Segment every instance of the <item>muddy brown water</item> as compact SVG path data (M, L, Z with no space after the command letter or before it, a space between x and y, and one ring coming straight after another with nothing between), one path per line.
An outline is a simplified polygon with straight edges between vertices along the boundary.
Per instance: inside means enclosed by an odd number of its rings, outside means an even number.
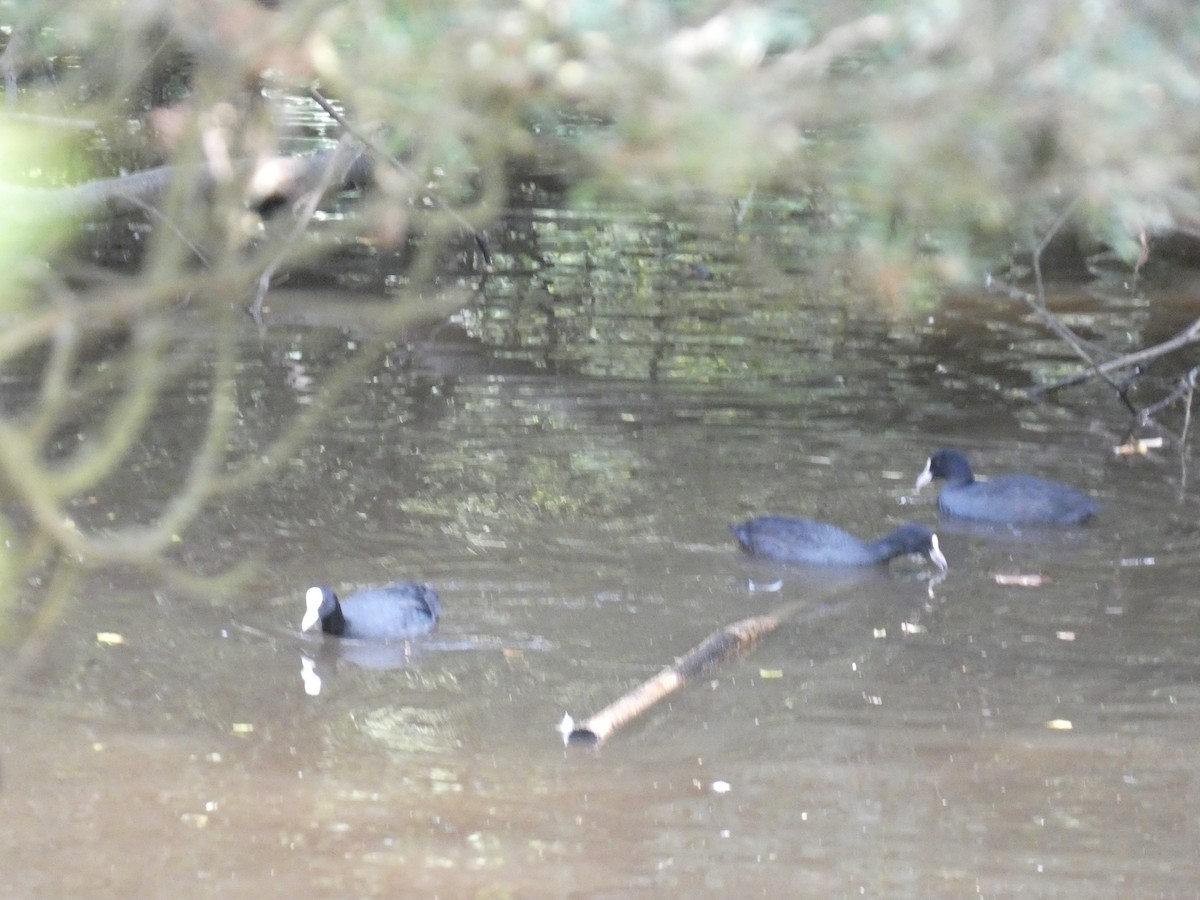
M201 518L179 552L198 569L255 556L262 570L232 601L191 598L118 571L88 578L36 670L3 698L0 864L10 896L817 897L1195 897L1200 883L1200 703L1196 499L1176 456L1114 459L1123 413L1105 391L1087 386L1041 406L1011 401L1001 391L1063 366L1067 354L1023 315L997 315L994 301L960 297L914 317L764 288L695 237L686 247L714 265L716 278L643 283L627 259L581 293L578 271L548 295L546 279L502 278L444 327L397 344L275 480ZM920 560L846 577L753 563L735 552L726 524L757 512L811 515L872 536L907 518L936 523L932 492L915 498L910 488L929 451L949 442L966 448L982 472L1021 469L1083 486L1105 505L1093 527L1059 534L938 526L951 572L933 586ZM845 604L835 615L789 622L749 654L670 698L593 753L563 748L555 724L596 710L727 623L796 599ZM407 576L437 584L446 614L439 632L391 658L298 635L304 587L319 581L349 588ZM352 332L279 319L262 342L248 327L239 372L240 446L253 447L344 354ZM100 496L106 510L139 515L179 476L183 456L163 427ZM169 390L162 421L177 424L203 414L202 374ZM997 583L996 575L1042 575L1038 587ZM322 682L309 694L300 673L309 664ZM618 243L620 219L599 229Z

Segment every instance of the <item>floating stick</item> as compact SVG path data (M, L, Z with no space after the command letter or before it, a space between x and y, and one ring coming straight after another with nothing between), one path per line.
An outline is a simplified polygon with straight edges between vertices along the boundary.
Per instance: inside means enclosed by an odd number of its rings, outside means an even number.
M683 657L586 720L577 724L567 714L559 727L568 745L598 747L615 731L694 678L705 673L730 658L745 653L760 639L801 610L810 607L810 601L792 601L767 614L737 621L712 634ZM847 600L837 604L825 604L811 609L812 615L805 620L815 621L846 607L851 601Z

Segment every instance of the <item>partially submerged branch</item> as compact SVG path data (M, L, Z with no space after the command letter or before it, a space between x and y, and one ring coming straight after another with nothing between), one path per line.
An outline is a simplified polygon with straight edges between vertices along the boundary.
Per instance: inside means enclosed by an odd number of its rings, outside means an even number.
M1158 414L1186 398L1184 424L1178 441L1185 446L1191 417L1191 406L1200 367L1193 368L1179 377L1174 387L1159 400L1139 408L1130 400L1129 390L1142 373L1145 365L1159 358L1200 342L1200 319L1196 319L1173 337L1149 348L1117 356L1080 337L1048 309L1040 259L1052 239L1074 213L1079 201L1075 201L1066 208L1034 249L1032 259L1036 290L1034 294L989 275L985 286L991 291L1024 303L1065 343L1079 356L1087 368L1073 375L1046 384L1030 386L1019 392L1027 398L1038 399L1064 388L1079 385L1093 378L1100 378L1113 390L1132 415L1135 428L1151 424ZM1118 382L1112 376L1119 372L1129 372L1127 376Z
M692 680L712 670L724 662L746 653L762 638L805 609L810 613L803 618L807 622L813 622L845 609L853 601L827 602L815 607L805 599L785 604L766 614L737 621L712 634L677 661L581 723L575 723L568 714L559 728L567 745L597 747L613 733Z

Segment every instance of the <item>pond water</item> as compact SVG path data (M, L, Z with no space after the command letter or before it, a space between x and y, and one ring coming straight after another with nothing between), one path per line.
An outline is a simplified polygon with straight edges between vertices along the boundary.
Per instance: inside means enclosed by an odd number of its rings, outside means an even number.
M798 270L787 283L758 276L726 235L613 213L588 217L530 211L497 241L502 272L443 324L401 337L276 479L204 515L181 544L179 561L208 572L250 555L261 567L233 599L196 598L120 571L88 578L40 661L3 699L0 859L12 896L833 897L1194 897L1200 880L1200 628L1196 628L1197 477L1171 451L1125 460L1112 454L1128 423L1106 389L1083 386L1036 406L1004 394L1063 367L1070 356L1022 311L990 298L958 297L903 316L846 297L826 279ZM754 563L736 552L727 523L765 512L822 518L871 537L909 519L936 524L935 492L911 490L930 450L946 443L964 447L982 473L1021 469L1084 487L1105 507L1092 527L1059 533L938 526L951 571L937 584L919 559L849 576ZM260 447L362 338L356 329L292 321L279 297L264 340L248 324L238 373L239 449ZM439 631L390 656L298 634L304 588L318 582L345 589L411 576L437 585L445 613ZM555 725L596 711L725 625L799 599L806 607L747 654L666 699L594 751L564 747ZM159 423L96 502L102 511L141 516L185 471L188 427L204 420L205 371L169 389ZM1156 326L1133 297L1099 298L1070 289L1073 315L1133 347ZM1002 582L996 575L1041 575L1034 587Z

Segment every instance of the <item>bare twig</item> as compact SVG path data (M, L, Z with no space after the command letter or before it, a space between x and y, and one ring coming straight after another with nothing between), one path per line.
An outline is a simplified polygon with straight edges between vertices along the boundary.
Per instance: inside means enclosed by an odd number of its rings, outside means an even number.
M350 122L334 104L315 87L310 87L309 94L314 101L349 134L359 140L377 157L385 161L414 184L419 183L415 173L402 161L391 153L370 135ZM442 197L436 195L433 200L458 226L471 235L484 261L486 271L490 272L493 265L492 256L484 235L469 222Z
M743 225L747 216L750 212L754 201L757 183L752 184L745 198L741 199L737 199L733 200L734 227L740 229Z
M820 42L812 46L786 53L773 64L774 71L790 79L810 79L825 74L833 63L852 55L864 53L889 41L896 32L896 22L894 18L885 14L875 13L831 29Z
M186 181L202 193L225 181L210 163L198 163L165 165L120 176L94 179L63 187L36 187L0 182L0 202L10 205L20 204L43 215L67 217L89 215L102 208L114 213L132 210L146 210L148 204L155 204L177 180ZM264 160L238 160L233 163L233 174L246 176L253 201L263 199L253 194L273 193L293 198L329 167L331 157L338 153L338 148L298 156L282 156ZM356 167L352 165L348 173L358 178Z
M1093 351L1098 350L1082 339L1050 312L1047 306L1041 263L1042 256L1050 243L1079 206L1081 198L1077 195L1062 212L1035 247L1032 258L1036 289L1036 302L1025 292L1022 296L1025 301L1050 329L1072 348L1075 352L1088 366L1091 374L1102 378L1125 400L1124 394L1119 386L1100 369L1098 360Z
M1180 484L1180 498L1184 498L1187 484L1188 467L1187 463L1188 453L1188 444L1192 414L1192 407L1197 379L1200 375L1200 366L1191 368L1183 380L1187 387L1184 421L1181 431L1179 452L1181 473Z
M1169 353L1200 341L1200 318L1194 321L1176 336L1153 347L1101 361L1098 356L1106 351L1076 334L1048 310L1041 264L1041 258L1052 239L1074 213L1080 201L1077 196L1063 211L1035 247L1032 256L1036 295L989 275L986 281L988 289L1025 303L1057 335L1074 350L1087 366L1086 370L1053 382L1024 389L1025 397L1036 398L1099 376L1115 391L1134 416L1144 420L1158 410L1175 402L1187 391L1186 386L1180 388L1154 406L1138 411L1127 397L1128 383L1118 383L1110 377L1110 373L1135 367Z
M1055 222L1047 234L1038 244L1033 253L1033 266L1037 294L1032 294L1016 286L990 275L985 280L986 289L1024 303L1057 335L1074 350L1087 366L1086 370L1050 383L1025 388L1022 392L1026 397L1035 398L1084 382L1094 377L1100 377L1118 394L1134 415L1139 415L1126 396L1128 386L1115 381L1110 377L1110 373L1135 367L1161 356L1200 341L1200 318L1194 321L1176 336L1153 347L1101 361L1098 357L1104 349L1085 340L1076 334L1048 310L1041 267L1041 256L1055 233L1061 228L1077 204L1072 203ZM1178 399L1177 395L1163 401L1168 405Z
M354 161L362 153L362 144L351 136L345 136L340 142L329 160L318 182L308 193L291 229L275 257L264 269L259 279L256 294L250 312L259 329L263 328L262 313L263 303L271 281L278 268L286 259L290 250L302 237L325 194L334 184L341 184Z
M81 572L74 563L60 556L55 562L43 600L27 629L23 641L13 657L7 661L0 673L0 687L10 687L25 678L44 656L56 631L57 626L74 594Z
M1179 349L1200 342L1200 319L1196 319L1186 328L1175 336L1154 346L1137 351L1097 364L1095 368L1102 374L1137 366ZM1029 396L1038 396L1081 383L1092 377L1092 371L1086 371L1050 383L1029 388L1024 392Z
M1093 377L1102 378L1114 391L1133 417L1130 435L1139 427L1153 423L1156 415L1180 401L1185 401L1183 426L1178 437L1173 439L1178 444L1182 462L1186 454L1195 388L1200 367L1194 368L1181 377L1175 387L1154 403L1139 408L1129 399L1129 389L1141 373L1141 366L1154 359L1200 341L1200 318L1196 320L1169 340L1133 353L1100 361L1099 355L1103 350L1079 337L1048 310L1041 266L1041 257L1049 243L1073 213L1078 204L1077 198L1059 216L1034 250L1032 257L1037 296L989 276L987 283L989 289L1024 303L1087 364L1087 370L1051 383L1027 388L1022 392L1026 397L1035 398L1085 381ZM1121 370L1132 370L1131 374L1118 383L1110 374ZM1187 481L1185 464L1183 481Z

